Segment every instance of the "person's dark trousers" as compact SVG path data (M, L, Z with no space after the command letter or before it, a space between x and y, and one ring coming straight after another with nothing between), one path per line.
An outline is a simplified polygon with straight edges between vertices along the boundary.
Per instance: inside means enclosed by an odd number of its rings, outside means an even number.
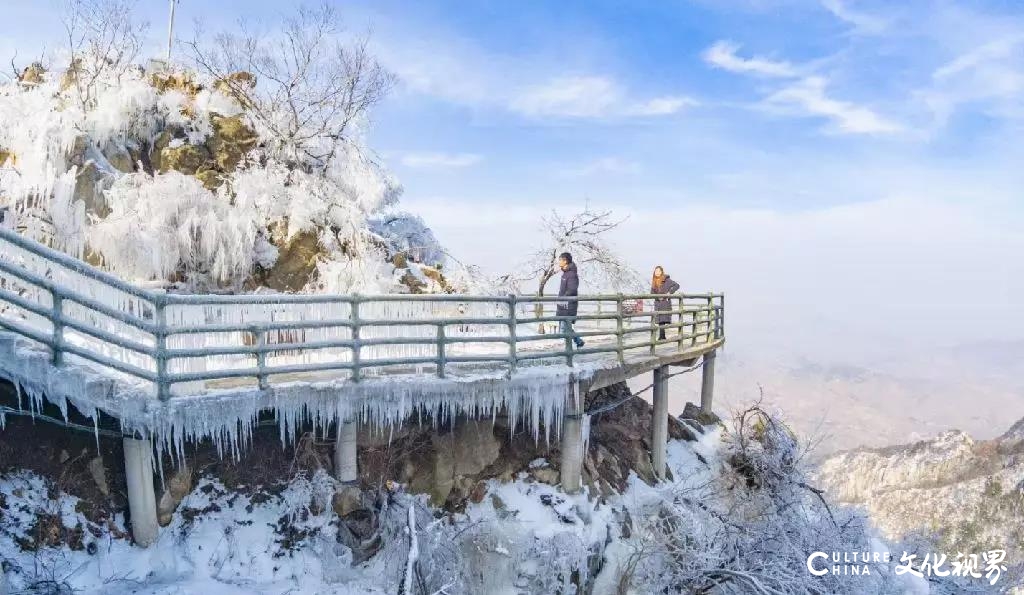
M577 348L583 347L584 341L580 337L576 335L573 327L574 320L561 320L561 330L562 334L571 334L573 342Z
M666 340L666 331L664 327L672 323L669 321L662 321L657 324L662 327L659 332L659 340Z

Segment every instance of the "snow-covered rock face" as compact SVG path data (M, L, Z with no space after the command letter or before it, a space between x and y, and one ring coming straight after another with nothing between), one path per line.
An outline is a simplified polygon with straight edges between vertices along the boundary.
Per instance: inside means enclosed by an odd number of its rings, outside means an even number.
M253 288L276 274L275 266L295 271L294 262L277 263L282 249L301 233L312 239L315 251L305 254L300 276L275 289L375 293L403 290L393 267L385 263L393 251L417 252L414 262L443 263L443 252L422 220L406 215L385 229L369 223L395 204L402 189L364 144L358 121L344 139L314 138L307 140L333 156L327 161L306 157L275 138L264 122L252 117L217 84L192 72L148 73L137 67L96 80L87 103L79 100L75 69L48 72L40 67L0 87L0 208L7 207L17 229L28 236L132 280L174 282L189 290Z
M977 442L965 433L957 431L944 432L933 439L909 445L841 453L824 461L818 472L818 479L833 497L840 502L862 506L867 509L872 519L889 538L900 539L923 533L937 536L939 543L949 551L979 551L996 547L1008 550L1008 558L1017 559L1024 550L1024 442L1020 438L1021 421L1001 437L993 440Z
M951 482L967 474L976 473L978 465L984 462L976 460L975 443L966 433L956 431L942 433L931 441L920 442L909 446L872 450L859 450L835 455L822 463L819 474L828 483L833 486L834 494L839 500L847 502L860 502L893 489L911 486L928 486Z

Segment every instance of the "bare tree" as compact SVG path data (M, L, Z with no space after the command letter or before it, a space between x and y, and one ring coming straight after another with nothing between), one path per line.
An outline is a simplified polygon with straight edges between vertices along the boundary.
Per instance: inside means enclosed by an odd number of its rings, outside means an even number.
M823 491L809 484L806 448L781 420L761 408L759 402L736 414L730 429L722 429L719 467L701 479L699 474L658 488L662 495L630 513L633 525L628 544L633 550L623 573L624 586L649 592L807 594L900 593L904 591L886 572L883 564L864 562L870 569L870 576L834 574L818 577L807 572L806 561L810 551L868 551L872 548L870 523L860 510L832 508Z
M545 247L535 253L525 268L526 276L516 280L536 279L538 295L542 296L549 281L559 272L558 257L562 252L570 252L578 266L587 266L591 275L597 275L599 285L618 290L633 286L638 282L638 275L614 250L607 241L607 233L615 229L624 222L625 218L615 218L609 210L593 210L588 203L581 211L565 218L555 210L541 221L548 238Z
M104 80L115 86L127 71L134 66L140 51L148 24L144 22L138 23L132 20L134 0L67 0L63 11L67 48L70 54L70 61L63 85L73 90L74 94L83 110L88 110L95 107L96 97Z
M247 108L248 114L272 135L279 153L326 169L347 139L352 124L367 114L368 110L382 99L393 86L396 78L369 54L365 37L346 42L341 39L342 31L336 9L326 2L316 9L300 8L295 15L287 19L279 35L258 34L242 22L237 32L223 32L215 36L211 47L201 43L199 30L192 40L184 42L200 71L216 79L216 85ZM238 73L250 73L255 79Z

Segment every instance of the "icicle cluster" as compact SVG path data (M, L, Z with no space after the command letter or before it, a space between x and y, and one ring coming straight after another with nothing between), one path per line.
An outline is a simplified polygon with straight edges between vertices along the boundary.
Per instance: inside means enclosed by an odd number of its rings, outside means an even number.
M87 327L115 335L146 347L154 347L153 336L126 321L152 321L153 307L148 301L87 277L20 248L0 240L0 260L46 279L65 289L104 305L122 314L120 318L106 315L67 299L61 304L64 316ZM64 331L64 339L68 344L84 348L111 360L151 371L156 370L153 359L136 351L84 334L68 326ZM48 290L23 281L17 277L0 271L0 288L48 310L53 309L53 298ZM50 319L0 300L0 316L10 318L48 335L53 329Z
M274 411L283 443L293 441L299 428L309 423L317 433L326 434L332 424L354 420L385 432L413 419L429 424L452 423L458 416L495 419L499 412L507 413L510 419L531 429L535 439L549 441L560 433L563 408L580 377L578 371L560 365L526 369L509 378L502 374L483 374L454 380L412 376L370 379L356 384L342 380L275 386L273 390L237 389L160 401L153 397L151 388L142 383L94 373L84 366L53 367L48 351L10 333L0 332L0 376L15 382L29 397L29 408L40 410L44 397L58 406L66 418L69 404L96 421L100 411L119 419L123 432L153 438L158 450L181 458L186 443L210 438L222 455L237 456L250 442L261 411Z
M131 280L181 280L193 287L240 287L250 279L257 264L268 270L280 254L271 239L280 247L302 232L314 234L323 253L317 258L317 284L304 288L311 291L381 293L397 290L392 267L384 265L383 247L415 244L435 257L443 253L425 225L393 230L385 243L369 227L376 212L394 206L402 188L372 156L361 135L359 122L352 122L349 137L312 139L308 142L330 145L330 163L307 163L304 156L279 150L281 144L237 103L193 72L148 73L134 66L116 72L100 69L97 80L88 80L93 98L88 102L76 101L73 70L40 72L38 82L24 84L16 80L0 85L0 208L8 206L16 228L29 237L77 257L97 256L109 270ZM235 118L258 137L239 163L223 167L217 189L204 186L194 175L197 164L185 165L181 174L164 162L155 173L156 160L169 149L190 145L202 156L218 142L213 123L217 118ZM179 87L157 81L184 81Z

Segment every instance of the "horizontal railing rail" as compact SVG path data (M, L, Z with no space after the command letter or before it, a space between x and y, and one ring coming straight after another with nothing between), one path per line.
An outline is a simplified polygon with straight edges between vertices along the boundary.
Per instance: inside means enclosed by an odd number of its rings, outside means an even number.
M211 389L254 385L264 389L274 382L342 378L357 382L369 376L408 373L430 374L441 378L497 368L512 374L520 367L546 362L572 364L580 356L613 355L620 363L635 353L651 355L711 348L724 338L724 297L721 293L557 296L518 295L492 296L451 294L323 295L290 294L202 295L173 294L137 287L75 259L0 227L0 327L49 347L58 366L67 354L151 384L161 400ZM558 306L574 303L579 311L573 316L559 315ZM574 336L587 342L575 347ZM562 326L573 323L571 334Z

